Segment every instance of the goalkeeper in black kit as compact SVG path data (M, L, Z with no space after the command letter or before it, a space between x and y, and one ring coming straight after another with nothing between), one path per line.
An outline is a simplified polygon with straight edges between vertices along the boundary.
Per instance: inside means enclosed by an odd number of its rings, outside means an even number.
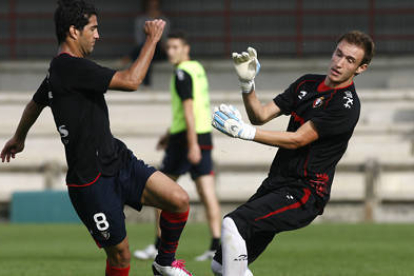
M307 74L301 77L294 82L281 94L265 105L261 104L256 95L254 79L260 68L255 49L251 48L241 54L233 53L234 65L240 80L243 100L250 122L254 125L261 125L281 115L291 115L287 131L268 131L259 129L243 122L239 112L236 108L223 104L215 108L213 126L228 136L279 147L267 177L253 196L244 204L225 216L222 226L222 244L212 262L212 269L215 275L253 275L248 267L264 250L277 233L301 228L311 223L323 210L329 199L336 166L345 152L359 118L360 104L353 81L354 77L366 70L374 54L374 43L368 35L358 31L351 31L341 36L338 40L326 75Z

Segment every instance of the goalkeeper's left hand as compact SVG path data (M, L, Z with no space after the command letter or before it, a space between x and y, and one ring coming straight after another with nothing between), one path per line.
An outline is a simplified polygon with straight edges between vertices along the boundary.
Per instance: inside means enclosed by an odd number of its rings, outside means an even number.
M260 64L257 58L257 52L253 47L248 47L247 52L242 52L241 54L234 52L232 55L233 60L235 69L240 81L240 86L243 93L248 93L252 92L255 88L255 84L254 80L256 76L260 70Z
M212 123L213 127L225 134L231 137L240 138L246 140L253 140L255 136L256 132L256 128L250 125L243 122L240 112L234 107L230 105L221 104L220 107L215 107L213 119Z

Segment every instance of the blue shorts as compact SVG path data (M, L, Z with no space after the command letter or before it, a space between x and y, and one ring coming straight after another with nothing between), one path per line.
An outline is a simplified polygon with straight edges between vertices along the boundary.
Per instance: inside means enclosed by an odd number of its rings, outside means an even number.
M184 174L190 171L191 178L194 180L201 176L213 174L213 165L211 153L211 149L205 149L201 148L201 152L202 156L201 161L195 165L190 163L187 157L188 149L184 146L180 146L176 144L171 144L167 147L160 169L160 171L168 175L175 176L179 176Z
M130 161L114 176L101 176L94 182L90 185L79 187L68 187L69 195L73 205L78 215L87 228L99 247L106 247L116 245L123 241L126 236L125 221L125 216L123 212L124 206L126 204L139 211L142 209L141 198L142 194L148 179L156 170L155 168L146 164L132 155Z

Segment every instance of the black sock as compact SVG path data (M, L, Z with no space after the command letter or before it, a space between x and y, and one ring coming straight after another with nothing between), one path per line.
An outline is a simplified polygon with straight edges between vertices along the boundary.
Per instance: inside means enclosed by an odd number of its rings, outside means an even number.
M181 213L172 213L165 211L161 211L160 222L161 234L160 243L157 256L155 260L159 265L164 266L169 266L175 259L175 254L181 234L186 223L188 218L189 210L187 212Z
M212 238L210 248L209 250L214 251L215 251L219 248L220 242L220 238Z
M158 250L160 245L160 239L161 241L160 237L157 236L155 240L155 243L154 244L156 249Z

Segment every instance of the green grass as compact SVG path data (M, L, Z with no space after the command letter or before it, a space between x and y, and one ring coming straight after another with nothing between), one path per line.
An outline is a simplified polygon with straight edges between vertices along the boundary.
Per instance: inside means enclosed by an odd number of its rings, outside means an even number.
M265 252L250 268L255 275L295 276L356 276L378 276L414 276L414 225L334 224L316 224L301 230L279 234ZM20 225L0 224L0 275L14 276L37 275L42 276L57 275L61 276L104 275L105 259L104 251L98 249L85 228L81 225ZM198 276L211 275L208 262L200 263L193 261L194 256L203 252L209 244L207 225L199 224L189 224L186 228L179 246L178 258L185 258L188 269ZM131 249L141 248L153 241L153 224L141 224L127 226ZM152 275L150 270L151 262L133 260L130 275Z

